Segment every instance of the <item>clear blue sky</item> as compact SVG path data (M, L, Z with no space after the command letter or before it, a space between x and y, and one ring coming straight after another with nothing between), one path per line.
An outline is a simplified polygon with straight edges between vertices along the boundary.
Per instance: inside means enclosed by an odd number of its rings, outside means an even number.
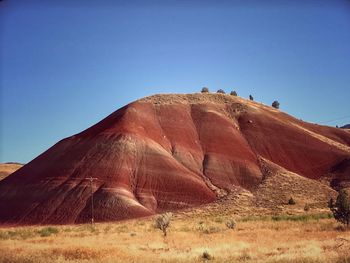
M0 162L16 161L27 163L61 139L79 132L92 125L127 103L139 98L156 93L190 93L199 91L204 85L213 91L221 88L227 91L236 90L243 98L252 94L256 100L270 105L275 98L281 102L281 109L299 118L312 122L321 122L348 116L340 120L326 124L331 125L350 123L350 2L345 0L319 1L213 1L151 1L65 1L5 0L0 2L0 45L1 123ZM290 3L304 2L298 5Z

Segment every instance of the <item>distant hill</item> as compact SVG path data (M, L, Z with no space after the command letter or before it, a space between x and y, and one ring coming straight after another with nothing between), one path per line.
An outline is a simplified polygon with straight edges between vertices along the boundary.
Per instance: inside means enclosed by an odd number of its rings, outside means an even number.
M343 129L350 129L350 124L347 124L341 127Z
M14 172L23 166L23 164L13 162L9 162L7 163L0 163L0 180L4 179L6 177Z

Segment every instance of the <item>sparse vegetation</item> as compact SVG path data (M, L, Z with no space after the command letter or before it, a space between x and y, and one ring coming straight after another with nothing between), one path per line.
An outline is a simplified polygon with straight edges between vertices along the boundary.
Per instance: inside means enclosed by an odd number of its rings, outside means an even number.
M307 212L310 210L310 206L307 202L304 207L304 211Z
M290 199L288 201L288 205L295 205L296 203L294 199L292 198L294 197L290 197Z
M8 240L6 239L15 240L25 240L29 238L31 238L35 236L35 233L29 229L23 228L19 228L15 229L7 231L1 231L0 229L0 240Z
M233 219L228 219L230 220L226 221L225 225L230 229L235 229L236 225L236 221Z
M217 93L224 94L225 94L225 91L223 89L219 89L218 91L217 89Z
M237 92L236 91L232 91L231 90L230 95L235 96L237 96Z
M222 231L222 229L214 225L206 224L205 222L201 221L200 220L199 225L197 229L198 231L204 234L211 234L216 233Z
M338 195L335 204L332 198L331 200L330 198L329 207L332 212L335 219L346 226L348 228L349 228L350 222L350 200L348 194L345 190L341 190Z
M169 212L164 214L163 214L157 217L155 221L155 227L159 229L163 232L164 236L167 236L167 228L169 227L172 215L173 214Z
M249 100L253 101L254 99L252 95L249 95Z
M272 107L273 107L277 109L279 109L280 105L280 104L276 99L274 102L273 100Z
M81 262L90 263L115 262L119 263L138 262L201 262L210 258L215 262L242 262L251 263L255 262L304 263L349 262L350 256L350 239L344 227L336 222L331 214L304 214L299 215L253 216L235 219L239 222L234 232L226 231L225 222L231 218L216 214L210 217L198 215L194 217L182 216L173 217L171 221L171 235L164 241L158 230L152 227L153 218L142 218L128 221L95 224L96 232L90 232L88 225L54 226L59 231L47 237L41 237L39 231L47 227L34 226L17 228L11 227L4 227L0 229L0 236L8 236L0 239L0 262L54 263L69 262L76 263ZM205 226L204 230L212 228L220 231L214 231L207 235L203 232L194 231L199 222Z
M211 256L210 253L208 251L204 251L202 255L202 259L207 260L212 260L213 258L212 254Z
M203 87L201 91L201 93L208 93L209 91L210 90L206 87Z
M41 237L47 237L51 235L52 234L56 234L60 231L57 228L53 227L47 227L43 228L39 230L38 229L38 233L39 233Z
M273 216L272 215L271 220L276 221L289 221L302 222L306 222L314 220L328 219L332 218L332 214L328 213L324 214L314 214L306 215L308 214L296 215L279 215Z

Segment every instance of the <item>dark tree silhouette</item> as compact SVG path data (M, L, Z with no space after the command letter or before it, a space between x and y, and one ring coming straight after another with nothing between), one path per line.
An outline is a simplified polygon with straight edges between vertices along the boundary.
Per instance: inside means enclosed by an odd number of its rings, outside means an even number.
M225 91L223 89L219 89L218 91L217 89L217 93L225 94Z
M210 90L206 87L203 87L201 91L201 93L208 93L209 91Z
M277 108L275 109L279 109L280 105L280 103L276 100L272 103L272 107Z
M329 203L329 207L332 212L335 219L343 224L348 228L349 228L350 222L350 202L348 194L345 190L341 190L338 195L335 204L333 199L330 199Z

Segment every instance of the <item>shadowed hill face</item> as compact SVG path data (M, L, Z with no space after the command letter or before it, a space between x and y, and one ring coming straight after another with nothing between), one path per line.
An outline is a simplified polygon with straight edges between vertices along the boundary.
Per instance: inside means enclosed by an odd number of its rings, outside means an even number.
M258 188L263 178L260 157L270 161L290 171L312 179L319 179L336 165L350 156L350 134L342 130L315 126L301 122L273 108L232 96L220 94L190 94L188 95L156 95L132 103L122 108L95 125L79 134L62 140L9 177L0 182L0 222L27 224L88 222L90 218L91 191L88 177L98 178L93 182L95 213L95 221L117 220L143 216L165 211L192 207L211 202L224 196L238 187L252 191ZM342 170L338 169L337 178L342 178Z

